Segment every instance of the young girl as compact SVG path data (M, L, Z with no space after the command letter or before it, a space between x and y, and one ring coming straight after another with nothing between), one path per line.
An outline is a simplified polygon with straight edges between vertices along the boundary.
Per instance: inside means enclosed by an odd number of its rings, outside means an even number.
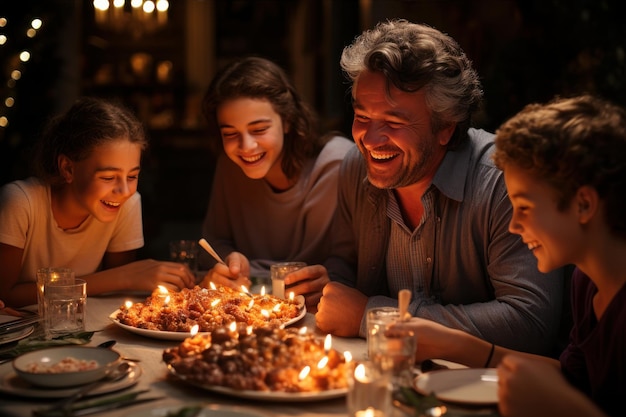
M40 141L35 160L36 176L4 185L0 191L0 297L9 305L17 307L36 303L36 270L42 267L68 267L87 282L88 295L127 290L153 291L160 283L173 290L193 286L194 278L190 271L177 263L148 260L134 262L137 249L144 245L143 238L140 195L136 192L142 152L147 144L142 125L129 111L106 101L90 98L79 99L66 113L52 120Z
M203 109L209 124L210 138L224 150L218 161L207 213L203 225L203 235L224 259L228 265L215 264L204 281L208 280L238 287L242 284L249 285L249 276L263 277L269 275L270 264L282 261L302 261L308 264L321 264L327 257L330 240L330 226L336 205L338 167L346 152L354 145L352 141L339 136L319 136L314 114L297 93L283 70L272 62L262 58L249 57L230 64L215 76L204 98ZM307 294L307 305L316 306L321 293ZM307 283L303 282L293 289L296 294L306 294ZM204 266L214 264L204 253Z
M498 365L499 407L503 416L623 416L626 393L626 219L626 204L626 111L589 95L577 98L557 100L545 105L531 105L502 125L496 136L495 162L503 170L508 191L514 210L509 230L520 235L538 260L538 269L544 272L570 264L576 265L572 278L572 308L574 324L568 345L558 361L497 347L467 334L425 320L413 319L397 328L410 327L418 336L417 359L442 358L478 367Z

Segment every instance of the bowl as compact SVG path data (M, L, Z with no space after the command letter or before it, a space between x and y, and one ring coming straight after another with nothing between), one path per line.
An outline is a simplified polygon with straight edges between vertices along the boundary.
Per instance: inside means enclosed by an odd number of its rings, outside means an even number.
M29 383L40 387L61 388L83 385L101 379L111 370L115 367L120 360L120 354L110 349L98 347L72 346L59 346L25 353L13 359L13 368L18 376ZM80 369L83 363L94 361L97 365L88 369ZM65 367L58 364L69 357L69 362Z

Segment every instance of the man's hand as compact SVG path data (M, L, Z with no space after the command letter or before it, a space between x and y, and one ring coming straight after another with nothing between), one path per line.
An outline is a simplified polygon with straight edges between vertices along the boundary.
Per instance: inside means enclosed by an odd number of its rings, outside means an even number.
M344 337L358 337L362 319L364 315L368 299L364 294L355 289L336 282L329 282L324 288L323 293L318 306L318 310L315 317L317 326L322 332Z
M285 279L285 296L292 292L296 295L301 295L305 297L305 302L307 311L313 314L317 312L317 307L322 296L322 292L324 288L330 281L325 267L321 265L311 265L292 272L287 275Z

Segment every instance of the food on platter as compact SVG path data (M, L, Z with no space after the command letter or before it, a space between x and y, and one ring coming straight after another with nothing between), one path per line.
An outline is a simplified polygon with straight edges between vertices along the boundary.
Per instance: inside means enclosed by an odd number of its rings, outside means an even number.
M220 386L240 390L287 392L298 393L345 389L347 385L346 377L347 365L344 356L328 346L327 341L321 340L304 329L288 328L254 328L240 324L217 328L211 334L199 334L186 339L178 346L164 350L163 359L175 376L199 386Z
M222 326L235 322L255 327L265 327L276 328L284 325L300 315L305 307L301 297L293 299L283 299L264 294L252 294L223 286L208 288L197 286L192 289L184 289L179 292L169 293L157 288L144 302L121 306L116 318L122 324L141 329L175 332L190 332L197 326L198 332L210 332Z

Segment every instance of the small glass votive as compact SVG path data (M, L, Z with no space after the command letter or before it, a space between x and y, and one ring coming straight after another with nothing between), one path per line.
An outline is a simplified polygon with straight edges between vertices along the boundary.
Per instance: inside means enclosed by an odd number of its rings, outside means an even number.
M392 386L390 380L390 373L380 369L374 362L371 361L355 362L348 373L348 386L347 401L348 415L351 417L388 417L392 415Z
M56 337L74 333L85 331L86 305L86 281L79 279L75 279L74 282L50 282L44 285L43 298L43 316L44 330L46 339L52 339Z
M372 352L370 358L383 372L391 372L391 380L394 390L404 387L408 387L412 386L414 375L413 369L415 364L416 340L413 332L406 330L384 330L371 334L370 339Z
M370 359L373 357L372 342L372 335L386 330L387 326L400 318L399 308L394 307L378 307L369 309L366 314L366 322L367 332L366 337L367 341L368 355Z
M306 266L306 262L283 262L281 263L276 263L271 265L270 270L270 275L272 283L272 295L281 298L285 298L285 285L284 281L286 276L290 273Z
M193 240L174 240L176 241L169 241L170 259L175 262L187 265L192 273L196 274L198 270L198 266L199 246L197 241Z

